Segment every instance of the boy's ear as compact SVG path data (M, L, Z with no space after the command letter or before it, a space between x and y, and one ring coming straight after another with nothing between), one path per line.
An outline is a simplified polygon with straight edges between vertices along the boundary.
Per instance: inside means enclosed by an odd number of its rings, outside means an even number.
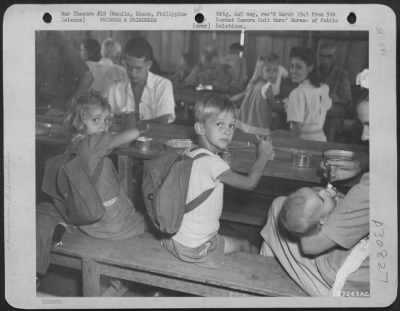
M148 72L150 70L153 63L152 60L148 60L147 62L147 66Z
M204 135L204 129L203 124L199 122L195 122L194 127L196 134L200 136Z

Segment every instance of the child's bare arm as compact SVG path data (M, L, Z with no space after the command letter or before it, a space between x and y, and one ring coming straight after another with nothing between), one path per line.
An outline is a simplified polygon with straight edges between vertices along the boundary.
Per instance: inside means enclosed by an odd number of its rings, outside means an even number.
M147 127L143 130L140 130L136 128L130 128L114 134L111 140L109 149L112 149L131 142L135 140L142 134L147 131L148 131L149 127Z
M273 148L271 143L263 140L259 144L257 148L257 158L249 172L247 176L236 173L231 170L226 171L219 176L219 180L225 184L229 185L233 187L245 190L253 190L258 184L268 160L272 158L274 153Z

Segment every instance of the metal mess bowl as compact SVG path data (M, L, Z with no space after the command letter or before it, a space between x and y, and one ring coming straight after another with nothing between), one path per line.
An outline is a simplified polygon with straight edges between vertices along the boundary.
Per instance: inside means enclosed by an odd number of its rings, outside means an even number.
M354 152L345 150L329 150L324 152L323 157L326 166L326 162L329 162L330 165L340 167L341 169L348 170L352 170L357 169L357 165Z

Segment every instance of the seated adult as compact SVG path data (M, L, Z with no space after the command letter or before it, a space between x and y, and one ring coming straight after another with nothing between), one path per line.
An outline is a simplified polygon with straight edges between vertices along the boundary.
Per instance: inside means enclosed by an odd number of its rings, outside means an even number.
M193 68L193 57L191 53L183 53L181 57L180 58L178 63L174 69L173 73L170 76L171 81L176 85L181 85L184 81L185 78L189 75Z
M284 197L279 197L274 200L270 209L267 222L261 233L264 240L260 254L267 256L275 256L286 271L296 283L310 295L315 296L339 295L345 291L369 292L369 263L367 238L369 234L369 173L365 173L358 184L352 187L337 206L332 205L333 198L316 191L300 189L297 193L297 202L293 201L293 195L290 196L291 203ZM326 210L326 214L318 220L313 230L307 232L302 229L295 229L300 233L295 237L282 228L295 227L287 223L302 222L303 216L297 213L301 210L294 209L290 212L289 204L298 204L306 206L306 210L313 211L316 205L320 205ZM369 98L363 98L357 106L358 117L363 125L363 132L362 139L369 139ZM336 179L347 174L340 174L340 166L335 172Z
M120 61L121 51L122 49L120 44L115 40L111 38L107 38L102 42L101 49L101 54L102 58L100 59L99 63L106 65L119 65Z
M128 77L125 68L119 65L118 63L121 50L119 43L112 39L108 38L102 42L101 49L98 43L98 55L100 56L96 61L92 58L88 58L86 62L89 68L93 75L94 79L93 83L91 86L91 88L97 91L104 97L108 97L109 90L112 84L118 82L123 81L127 81ZM88 52L92 50L87 48Z
M81 58L77 50L70 41L65 38L63 32L59 31L39 31L35 33L36 51L36 107L45 107L49 109L48 114L54 116L60 115L69 110L70 106L74 103L75 99L87 91L93 81L93 77L89 69L85 63Z
M201 56L200 63L194 67L190 74L186 78L184 82L185 84L193 86L198 86L199 84L206 85L212 85L216 89L228 89L231 79L229 72L228 67L231 67L220 63L217 56L217 50L215 46L211 45L207 45L204 49Z
M124 112L135 112L141 119L161 123L170 123L174 121L175 117L175 103L173 93L172 83L167 79L152 73L150 69L152 65L152 49L149 43L142 37L131 39L124 48L124 63L128 76L128 81L123 81L115 83L110 87L108 98L114 114L118 114Z
M230 45L228 54L221 59L221 63L229 65L231 69L232 78L230 87L237 90L243 90L245 87L248 79L247 70L247 65L245 60L241 54L243 53L243 47L240 43L236 42Z
M336 53L337 47L334 41L327 41L322 43L319 49L319 58L318 56L319 64L319 73L321 80L329 86L329 94L332 99L333 104L338 104L342 106L347 110L350 110L352 102L352 98L351 89L349 78L347 73L345 69L339 66L336 62Z

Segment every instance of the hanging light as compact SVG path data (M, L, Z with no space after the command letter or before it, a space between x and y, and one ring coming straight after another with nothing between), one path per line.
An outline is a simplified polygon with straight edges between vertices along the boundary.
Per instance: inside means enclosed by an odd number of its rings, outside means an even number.
M241 46L243 47L244 46L245 36L245 31L243 28L240 35L240 41L239 41ZM241 58L243 55L243 51L241 51L239 55Z

